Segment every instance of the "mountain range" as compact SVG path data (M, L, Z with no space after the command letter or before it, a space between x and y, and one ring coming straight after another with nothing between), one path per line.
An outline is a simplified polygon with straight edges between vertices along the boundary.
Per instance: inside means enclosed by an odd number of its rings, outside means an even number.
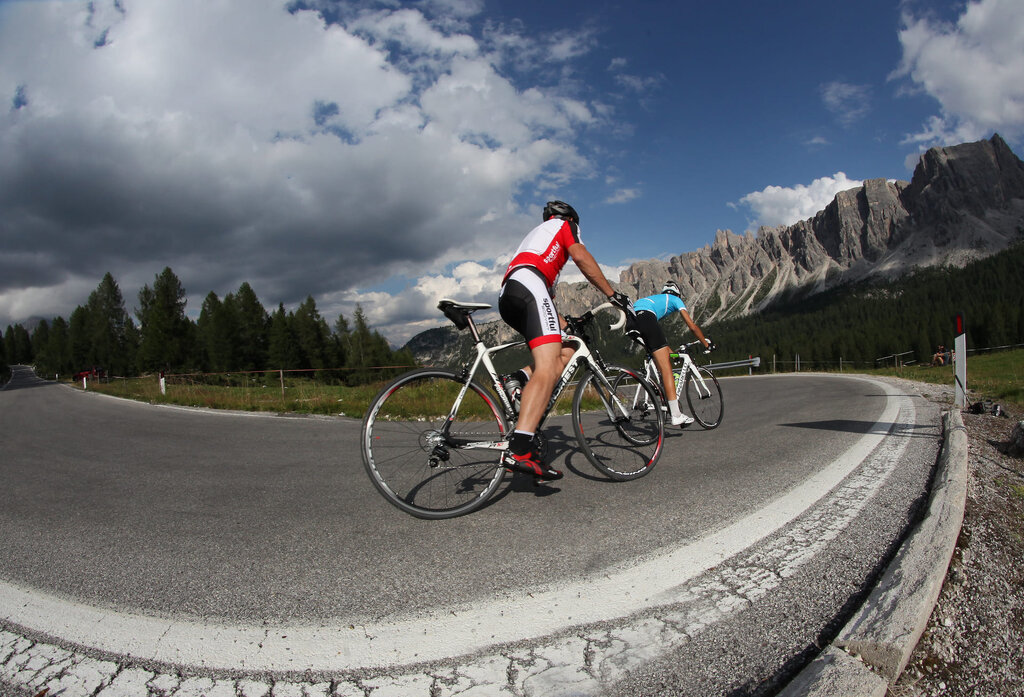
M922 155L910 182L868 179L861 186L838 193L830 204L811 218L789 225L770 227L742 235L719 229L712 245L668 259L637 262L621 273L617 288L633 298L655 294L670 277L679 284L690 311L701 325L761 311L777 304L847 284L873 280L892 280L918 268L948 265L957 266L1001 251L1024 238L1024 164L997 133L988 140L929 150ZM420 364L443 364L467 350L452 326L422 332L406 344ZM565 314L582 313L599 299L590 284L559 284L556 293L559 310ZM480 328L488 341L510 341L517 335L500 320Z

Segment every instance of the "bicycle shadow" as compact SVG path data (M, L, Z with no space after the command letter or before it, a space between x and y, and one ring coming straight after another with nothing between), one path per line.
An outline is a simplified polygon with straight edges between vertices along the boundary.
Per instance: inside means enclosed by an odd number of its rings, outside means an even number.
M547 451L549 461L553 462L559 459L564 455L565 468L581 478L592 481L611 483L618 482L595 470L580 448L574 432L561 426L552 426L545 429L545 435L548 444ZM577 463L582 463L582 467L577 465Z
M934 426L929 424L909 424L898 422L878 422L863 420L841 419L786 423L778 424L783 427L844 432L865 435L889 435L916 438L930 438L935 437Z

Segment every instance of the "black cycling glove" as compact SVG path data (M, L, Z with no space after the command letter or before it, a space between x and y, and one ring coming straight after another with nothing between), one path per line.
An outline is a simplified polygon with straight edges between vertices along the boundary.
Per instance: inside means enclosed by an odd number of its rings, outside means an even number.
M609 297L609 301L614 305L622 309L629 315L635 315L635 312L633 308L633 304L629 297L623 293L616 291Z

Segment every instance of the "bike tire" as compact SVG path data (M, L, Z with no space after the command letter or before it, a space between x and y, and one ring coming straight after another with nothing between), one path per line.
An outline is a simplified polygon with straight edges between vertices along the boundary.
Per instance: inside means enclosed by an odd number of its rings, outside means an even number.
M612 367L604 372L610 384L606 387L593 371L588 371L578 384L573 400L572 413L573 428L582 451L595 468L613 480L628 481L644 476L651 471L660 457L664 440L664 418L654 388L636 372L625 368ZM610 400L609 385L623 405L628 408L628 417L610 418L604 406ZM583 402L589 391L590 395L597 397L598 405L587 408ZM633 403L637 384L642 388L647 399Z
M719 383L712 372L703 367L694 366L704 380L706 390L702 389L698 382L694 379L692 371L687 373L684 383L684 389L691 414L698 423L705 429L713 429L720 425L724 412L724 401Z
M665 406L665 398L659 387L648 378L644 377L644 382L637 380L633 373L623 370L614 370L615 377L610 380L613 390L617 394L624 394L628 396L629 400L627 404L630 408L637 411L640 417L649 417L652 411L660 408L664 416L667 410ZM646 435L642 433L631 434L623 433L625 438L636 445L646 445L650 443L654 432ZM651 392L649 388L654 388L656 400L651 400Z
M411 371L397 378L382 389L368 408L362 427L362 454L364 466L376 489L392 504L408 514L425 519L445 519L467 514L481 507L494 495L504 477L503 450L461 448L451 441L445 442L441 429L446 425L448 414L464 381L450 371L427 368ZM475 382L470 382L455 419L448 427L449 436L477 442L499 441L507 437L508 427L502 408L489 392Z

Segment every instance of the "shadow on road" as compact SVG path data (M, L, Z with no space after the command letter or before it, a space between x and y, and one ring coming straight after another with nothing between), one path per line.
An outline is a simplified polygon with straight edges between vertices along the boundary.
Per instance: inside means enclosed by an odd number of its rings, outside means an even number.
M784 427L823 430L854 433L866 435L871 434L885 435L891 432L895 435L915 437L932 437L934 433L934 427L926 424L911 424L854 420L836 419L817 421L779 424Z

